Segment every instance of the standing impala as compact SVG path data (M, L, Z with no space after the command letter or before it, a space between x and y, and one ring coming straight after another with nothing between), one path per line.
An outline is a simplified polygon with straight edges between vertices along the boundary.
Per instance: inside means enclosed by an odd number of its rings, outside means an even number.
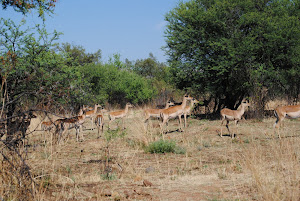
M221 127L221 132L220 136L222 137L222 127L223 123L225 120L227 121L226 126L227 130L228 128L229 135L230 133L229 126L228 126L230 121L234 121L236 126L241 119L245 111L245 108L250 106L251 105L247 102L243 101L241 104L241 107L237 110L233 110L226 108L222 109L220 112L222 118ZM231 137L234 138L234 134L231 134Z
M187 102L187 100L192 100L193 98L188 95L185 95L183 98L182 104L171 107L167 109L162 109L160 115L162 119L161 130L162 133L164 129L164 126L166 123L168 128L168 120L174 118L178 117L179 119L179 123L180 125L179 130L182 131L183 131L181 121L181 117L184 113L184 110L186 106Z
M274 111L276 118L277 118L275 124L274 123L274 128L277 128L278 132L278 135L281 140L281 137L279 133L279 128L281 123L284 119L285 118L292 119L299 118L300 116L300 105L289 105L287 106L278 106Z
M90 118L92 123L92 127L94 124L94 119L96 116L97 110L100 106L101 108L101 105L97 104L96 103L93 110L86 111L86 118ZM94 128L95 127L91 128L94 129Z
M55 127L53 122L51 121L45 121L41 123L41 129L44 131L49 131L53 128Z
M82 124L84 123L86 116L85 112L83 115L72 117L71 118L57 119L54 123L56 126L56 133L58 133L58 143L63 136L63 135L67 130L72 128L73 127L67 128L66 124L72 124L76 131L76 140L79 141L79 138L80 130L82 130ZM83 138L83 133L82 135L82 140Z
M190 105L185 107L184 110L184 127L187 127L187 115L191 113L194 108L194 104L197 103L199 103L199 101L193 98L191 101L191 104Z
M100 138L100 133L103 133L104 123L104 116L103 112L104 112L108 111L106 110L103 108L102 107L100 114L97 114L97 115L94 122L98 130L98 138Z
M148 123L147 122L151 116L152 117L160 118L160 114L162 110L162 109L145 109L144 112L145 116L145 120L144 123ZM170 101L169 100L166 104L165 108L164 109L168 109L169 107L174 105L174 103Z
M125 130L124 123L124 117L127 115L129 107L133 107L134 106L130 103L127 103L125 108L124 110L114 111L109 113L109 118L110 120L108 125L108 129L110 129L110 123L114 121L116 119L117 119L121 118L122 120L122 125Z

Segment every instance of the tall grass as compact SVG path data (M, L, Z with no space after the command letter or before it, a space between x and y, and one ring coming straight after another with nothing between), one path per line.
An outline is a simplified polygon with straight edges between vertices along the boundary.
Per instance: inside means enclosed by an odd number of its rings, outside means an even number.
M283 138L282 140L270 139L267 144L254 143L244 148L241 156L243 163L242 162L243 169L251 173L252 181L252 188L256 191L257 199L260 200L291 200L298 201L300 197L300 148L299 150L300 143L299 136L295 137Z

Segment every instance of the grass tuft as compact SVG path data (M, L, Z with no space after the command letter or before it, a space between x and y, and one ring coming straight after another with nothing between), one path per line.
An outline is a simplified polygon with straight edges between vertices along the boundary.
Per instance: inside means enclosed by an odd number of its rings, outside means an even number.
M161 138L161 140L153 142L149 145L150 146L145 147L145 151L149 153L172 153L181 154L185 154L185 152L186 152L184 148L177 146L175 141L171 140L162 140Z

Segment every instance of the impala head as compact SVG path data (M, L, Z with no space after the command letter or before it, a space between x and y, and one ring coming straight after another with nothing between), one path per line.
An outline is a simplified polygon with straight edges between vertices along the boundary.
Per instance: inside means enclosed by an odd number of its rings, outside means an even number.
M126 106L126 107L130 108L134 107L131 103L127 103Z
M99 104L95 104L95 107L98 108L103 107Z
M245 107L250 107L252 105L248 102L250 101L243 100L241 104Z
M173 102L169 100L167 103L169 106L174 106L175 105L174 102Z
M185 94L183 98L187 100L192 100L194 98L189 95Z
M87 111L95 109L94 108L89 106L83 105L82 108L83 111Z
M246 109L250 108L251 104L250 105L249 101L243 100L241 103L241 108L242 106L245 110Z
M194 97L191 101L196 104L200 102L196 99Z
M109 111L105 109L104 106L101 106L101 112L107 112Z

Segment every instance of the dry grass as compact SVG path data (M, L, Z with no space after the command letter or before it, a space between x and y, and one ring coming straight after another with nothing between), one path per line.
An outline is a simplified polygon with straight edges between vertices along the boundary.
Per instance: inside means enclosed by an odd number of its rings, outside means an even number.
M182 133L177 132L178 120L170 121L170 132L163 137L167 139L171 139L186 150L186 154L155 154L145 153L144 147L155 141L161 139L157 120L151 121L148 126L143 123L143 115L141 111L131 110L129 115L125 122L127 130L113 130L108 133L105 126L105 134L97 140L97 130L83 130L85 139L83 142L76 142L74 130L71 130L63 143L59 145L51 144L51 133L46 133L46 143L44 143L44 132L38 131L30 135L30 145L27 162L31 168L34 179L40 185L35 196L35 200L155 200L299 200L300 194L300 120L285 120L285 126L282 130L282 140L273 134L273 125L275 118L258 121L254 120L242 121L237 129L231 128L237 132L236 138L232 140L228 134L222 138L218 135L220 128L221 120L210 121L206 120L189 119L189 127ZM151 182L150 186L143 184L145 180ZM112 124L112 129L116 129L117 121ZM86 124L87 129L91 127L89 120Z

